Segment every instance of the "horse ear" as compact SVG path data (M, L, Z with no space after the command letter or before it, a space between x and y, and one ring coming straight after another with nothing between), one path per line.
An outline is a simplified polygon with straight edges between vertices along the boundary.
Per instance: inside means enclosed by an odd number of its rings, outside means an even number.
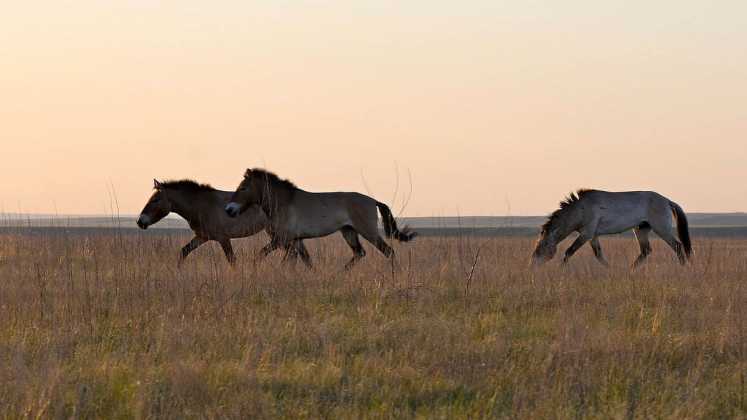
M250 169L246 169L245 173L244 174L244 178L247 178L251 176L252 170Z
M153 179L154 185L154 189L161 189L162 185L162 183L155 179Z

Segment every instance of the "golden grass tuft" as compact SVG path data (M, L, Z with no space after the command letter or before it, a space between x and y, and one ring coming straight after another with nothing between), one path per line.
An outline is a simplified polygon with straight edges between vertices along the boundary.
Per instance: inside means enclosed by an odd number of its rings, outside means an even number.
M747 412L745 325L747 302L747 240L696 240L695 261L685 268L676 265L671 251L658 240L648 265L634 273L628 270L638 248L631 237L602 241L612 269L601 268L585 248L565 268L554 262L535 272L527 268L531 239L420 238L411 244L396 246L398 264L394 267L368 246L368 257L349 273L341 270L351 253L339 236L309 242L316 269L282 266L279 255L257 263L252 254L267 238L261 237L238 242L240 266L231 271L216 244L196 251L179 271L174 257L187 237L175 235L6 235L0 236L0 403L5 417L197 418L337 418L382 417L475 418L512 416L528 418L743 417ZM479 246L480 252L471 280L469 276Z

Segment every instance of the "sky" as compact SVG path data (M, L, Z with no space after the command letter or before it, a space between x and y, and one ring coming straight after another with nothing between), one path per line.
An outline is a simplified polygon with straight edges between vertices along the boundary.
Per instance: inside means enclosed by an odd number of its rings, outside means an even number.
M137 214L151 194L152 180L192 178L229 191L236 188L246 167L264 166L309 191L360 191L390 204L399 216L546 215L568 191L583 187L613 190L656 190L682 205L688 212L747 211L747 2L741 1L469 1L222 1L30 1L5 4L0 28L0 212L75 214Z

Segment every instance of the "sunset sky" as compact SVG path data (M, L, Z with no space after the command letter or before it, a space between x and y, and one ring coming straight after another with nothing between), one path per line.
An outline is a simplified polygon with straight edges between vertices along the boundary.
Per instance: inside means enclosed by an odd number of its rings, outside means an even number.
M107 1L12 2L3 7L0 31L0 212L108 214L115 194L121 214L137 214L151 193L152 179L193 178L226 190L236 187L245 168L263 165L310 191L347 190L368 193L400 210L412 178L412 197L402 216L545 214L570 190L583 187L617 190L648 189L661 192L691 211L747 211L747 2L743 1L408 1Z

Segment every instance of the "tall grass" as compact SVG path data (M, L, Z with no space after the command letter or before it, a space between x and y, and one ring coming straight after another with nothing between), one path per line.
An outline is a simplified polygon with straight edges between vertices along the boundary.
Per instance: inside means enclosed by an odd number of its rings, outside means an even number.
M180 271L175 266L178 249L188 238L175 235L41 235L7 234L0 237L0 404L4 417L95 417L102 418L277 417L300 418L418 417L441 418L518 417L545 418L744 417L747 412L745 325L747 294L747 240L696 240L696 261L686 268L676 265L671 251L658 240L648 265L635 273L628 270L638 248L630 237L602 241L612 269L601 268L585 248L564 268L556 262L534 272L527 269L530 239L422 238L411 244L396 247L398 262L394 266L368 246L368 257L348 273L341 268L352 254L339 236L309 243L316 269L281 265L279 254L259 263L253 254L267 238L260 237L239 242L239 266L230 270L218 246L206 246L192 254Z

